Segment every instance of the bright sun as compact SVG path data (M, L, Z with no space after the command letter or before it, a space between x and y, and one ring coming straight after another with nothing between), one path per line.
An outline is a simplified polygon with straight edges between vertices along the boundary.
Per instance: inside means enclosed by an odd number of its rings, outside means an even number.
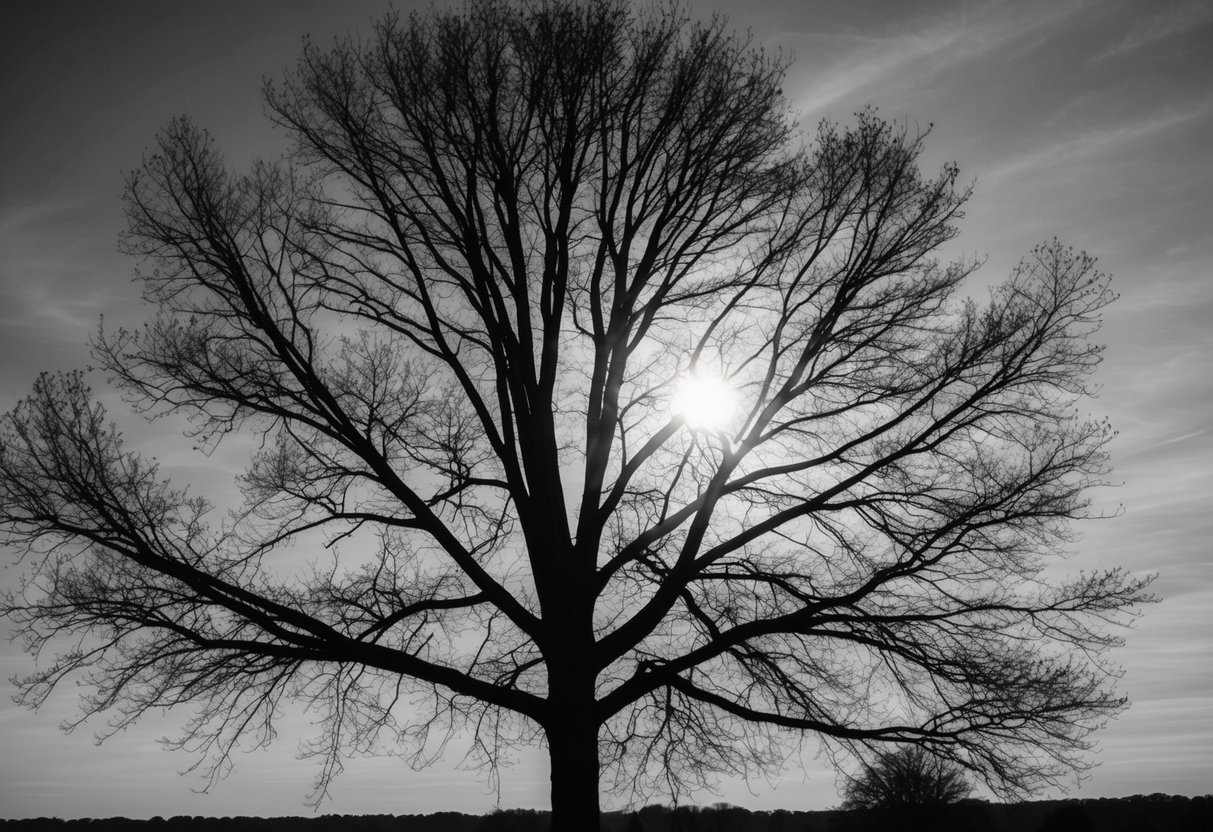
M681 416L691 430L715 431L723 429L728 423L736 408L736 393L726 382L717 376L694 374L684 378L679 384L671 403L671 409L675 416Z

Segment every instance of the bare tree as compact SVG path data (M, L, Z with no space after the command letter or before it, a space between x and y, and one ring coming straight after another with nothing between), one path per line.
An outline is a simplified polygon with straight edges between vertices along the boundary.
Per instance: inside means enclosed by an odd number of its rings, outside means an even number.
M909 746L897 750L880 752L871 763L864 764L859 772L845 782L843 807L847 809L899 809L907 807L936 807L960 801L970 794L972 786L961 767L948 759L935 756L921 746Z
M69 635L75 647L19 683L19 699L34 707L68 676L87 680L82 719L106 711L116 731L155 707L196 704L180 740L212 780L227 771L234 747L271 741L278 704L297 699L322 712L317 801L348 754L407 747L421 764L462 731L490 772L507 748L539 741L550 751L554 830L597 829L599 790L678 792L779 765L799 736L817 735L835 752L914 742L960 762L1003 792L1029 789L1082 768L1086 737L1125 704L1110 688L1104 656L1146 584L1115 569L1062 580L1043 570L1107 470L1108 425L1074 414L1100 353L1089 340L1112 293L1090 258L1053 243L1035 250L983 306L959 288L977 264L936 262L968 195L953 165L927 176L917 168L925 137L865 112L802 143L781 93L785 66L724 27L614 2L519 0L382 20L371 39L306 49L293 75L266 90L271 113L294 141L288 161L231 174L203 130L177 119L128 182L129 250L145 259L144 295L159 311L142 329L99 334L96 360L141 410L188 413L204 450L236 430L260 436L260 448L241 479L246 507L226 523L206 525L207 504L160 479L155 464L126 449L79 376L46 376L2 424L0 527L30 565L28 581L2 603L35 653ZM732 404L672 404L690 378L728 390Z

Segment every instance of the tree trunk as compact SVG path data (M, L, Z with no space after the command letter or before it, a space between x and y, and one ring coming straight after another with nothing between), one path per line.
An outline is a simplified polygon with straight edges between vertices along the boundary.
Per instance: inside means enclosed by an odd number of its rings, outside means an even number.
M560 724L549 727L547 736L551 767L551 817L550 832L600 832L598 739L596 726L586 710L579 712L570 709L565 711Z

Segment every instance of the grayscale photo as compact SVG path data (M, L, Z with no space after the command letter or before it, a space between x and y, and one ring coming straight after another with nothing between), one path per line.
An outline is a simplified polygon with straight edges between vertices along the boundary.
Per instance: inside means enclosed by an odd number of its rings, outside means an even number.
M0 832L1160 832L1213 830L1213 216L1213 0L104 0L6 3L0 93Z

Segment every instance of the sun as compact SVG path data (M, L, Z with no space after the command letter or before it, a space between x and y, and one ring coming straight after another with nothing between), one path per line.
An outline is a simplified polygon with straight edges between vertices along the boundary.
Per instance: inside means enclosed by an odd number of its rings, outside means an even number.
M717 376L701 373L693 373L681 379L671 402L671 410L675 417L681 417L689 428L708 432L720 431L726 427L736 410L737 402L736 391L724 380Z

